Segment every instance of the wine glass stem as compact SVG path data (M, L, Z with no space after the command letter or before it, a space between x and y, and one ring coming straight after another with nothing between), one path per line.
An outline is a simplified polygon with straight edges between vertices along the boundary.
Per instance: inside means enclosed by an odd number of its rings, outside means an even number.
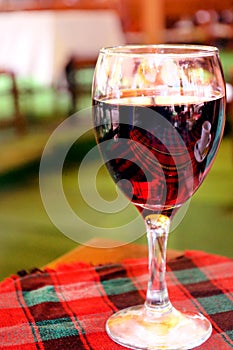
M159 214L153 214L146 216L145 220L147 231L148 246L149 254L148 260L149 278L145 306L149 309L154 312L158 311L160 313L167 312L171 311L172 307L169 298L167 288L165 274L166 276L166 256L167 242L170 224L170 220L167 216Z

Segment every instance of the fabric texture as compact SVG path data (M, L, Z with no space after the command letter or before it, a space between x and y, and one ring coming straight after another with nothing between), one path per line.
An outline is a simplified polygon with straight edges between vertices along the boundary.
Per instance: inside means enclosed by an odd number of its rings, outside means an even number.
M55 270L48 269L19 276L12 276L0 283L0 349L13 350L47 350L51 349L66 350L119 350L124 348L114 343L107 335L105 331L105 323L109 316L120 309L144 302L148 276L146 259L126 260L119 264L111 264L99 266L92 266L81 262L60 267ZM227 350L233 348L233 260L227 258L196 251L187 251L184 255L167 263L167 282L171 301L178 309L195 310L203 313L212 322L213 330L211 337L202 345L196 349L203 350Z

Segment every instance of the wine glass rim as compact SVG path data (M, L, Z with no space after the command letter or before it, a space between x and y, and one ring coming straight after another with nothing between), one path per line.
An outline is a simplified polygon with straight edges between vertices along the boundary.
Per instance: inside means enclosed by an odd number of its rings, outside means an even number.
M155 56L184 57L195 57L212 56L218 54L219 52L218 48L214 46L189 44L128 44L124 45L103 47L99 50L101 54L116 56L120 55L121 56L130 56L134 57L149 56Z

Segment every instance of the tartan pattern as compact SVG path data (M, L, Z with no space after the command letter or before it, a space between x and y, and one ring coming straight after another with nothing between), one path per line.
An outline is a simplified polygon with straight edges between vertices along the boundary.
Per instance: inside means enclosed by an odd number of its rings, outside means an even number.
M38 271L21 277L13 276L0 283L0 350L48 350L52 349L105 350L119 350L123 348L110 340L105 332L105 322L112 313L124 307L144 303L148 276L147 271L147 260L143 259L127 260L120 264L112 264L94 267L83 263L62 266L55 270L46 269L42 272ZM183 256L168 262L167 282L171 301L178 308L182 307L191 310L198 310L209 318L213 326L213 333L209 340L197 348L201 350L225 350L233 348L233 261L227 258L196 251L189 251Z

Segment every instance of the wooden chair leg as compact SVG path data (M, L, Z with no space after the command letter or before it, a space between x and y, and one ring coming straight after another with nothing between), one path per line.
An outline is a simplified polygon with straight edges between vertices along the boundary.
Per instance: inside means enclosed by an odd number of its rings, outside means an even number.
M75 63L72 57L68 62L65 68L65 73L68 86L68 90L70 94L71 98L71 107L69 111L69 113L70 115L76 112L76 108L78 99L77 92L77 84L75 76L76 71L75 64Z
M14 104L15 111L14 122L16 129L16 131L20 134L24 134L26 131L26 119L20 111L19 102L19 94L16 81L15 75L12 73L11 72L12 84L12 92L13 96Z
M20 134L24 134L26 131L26 121L25 117L21 114L19 104L19 94L15 75L13 72L5 70L0 70L0 75L4 75L10 78L11 82L11 87L9 91L6 92L11 95L13 99L14 109L14 115L10 118L4 119L0 119L0 128L13 127L15 128L17 133Z

